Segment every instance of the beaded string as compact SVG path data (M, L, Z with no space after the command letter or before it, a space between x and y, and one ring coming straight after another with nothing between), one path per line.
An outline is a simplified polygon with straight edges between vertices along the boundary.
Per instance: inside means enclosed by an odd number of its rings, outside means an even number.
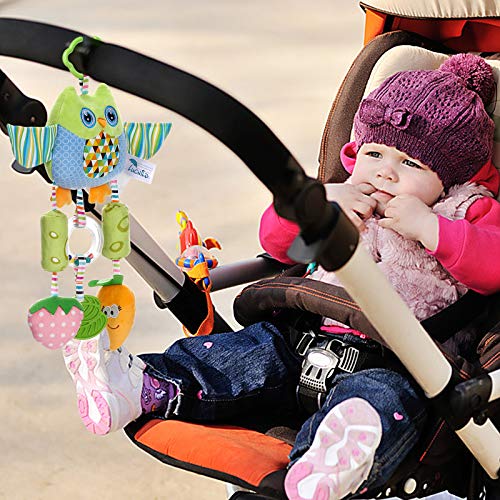
M76 211L74 219L73 218L75 227L80 228L85 228L86 224L86 216L84 207L83 194L83 190L78 188L76 199Z
M75 281L76 285L75 287L76 293L76 297L79 302L83 302L84 298L84 289L83 285L85 269L85 259L80 259L79 255L75 260Z
M51 283L51 296L56 296L56 298L59 294L58 274L57 272L52 272Z
M86 218L83 201L83 192L80 188L77 191L76 213L77 217L77 221L75 227L83 228L86 224ZM81 95L87 95L89 86L89 79L87 75L83 75L83 77L79 81Z
M111 193L112 191L111 197L111 201L114 202L119 202L119 195L118 182L116 178L114 179L112 179L109 183L111 187Z
M57 210L57 204L56 193L56 189L57 189L55 184L52 184L51 196L50 197L51 209L53 210Z
M79 80L81 95L87 95L88 93L89 83L89 79L87 75L84 75L82 79Z
M92 260L92 256L90 253L88 256L82 255L77 255L74 260L75 278L75 284L76 298L79 302L83 302L84 298L84 278L86 266Z
M119 275L121 274L120 267L120 259L114 259L112 260L113 264L113 276L115 275Z

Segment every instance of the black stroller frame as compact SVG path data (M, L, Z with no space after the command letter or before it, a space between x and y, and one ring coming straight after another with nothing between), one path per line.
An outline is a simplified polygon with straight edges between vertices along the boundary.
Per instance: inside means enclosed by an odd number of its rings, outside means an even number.
M358 243L358 232L336 204L327 202L321 181L307 176L297 161L265 124L239 102L215 87L191 75L166 64L116 45L106 43L68 29L22 20L2 18L0 22L0 55L29 60L65 70L60 55L76 36L84 36L71 58L76 68L94 79L148 100L182 115L206 130L235 153L273 194L275 208L280 215L299 224L301 231L288 253L296 262L307 263L315 260L326 269L335 271L348 292L435 405L438 412L454 430L484 470L467 495L471 498L480 497L484 480L488 482L487 498L499 498L500 450L500 433L489 417L490 404L500 397L500 370L463 382L424 329L405 305ZM153 289L155 302L160 308L168 308L190 331L195 331L206 315L206 302L203 294L179 269L132 216L131 221L132 252L127 260ZM0 127L6 132L6 124L44 126L47 116L44 105L24 95L0 69ZM211 274L214 291L276 274L284 266L265 255L258 258L214 269ZM382 53L396 45L417 45L441 51L446 50L414 35L401 32L382 36L380 41L366 47L364 56L368 73ZM215 311L215 332L231 330L222 317ZM248 493L236 493L234 498L273 498L277 497ZM366 281L368 275L377 287L356 287L360 279ZM98 219L101 215L95 206L86 203L86 210ZM363 90L359 85L358 95L350 95L351 102L360 102ZM339 129L338 144L347 143L348 136ZM408 498L416 496L420 491L409 493L391 491ZM43 165L32 169L45 176ZM403 341L399 333L403 326L406 332ZM431 373L421 367L426 365L434 367ZM133 78L138 72L145 78ZM343 105L341 97L337 107ZM127 71L132 66L136 72ZM34 42L43 39L44 44ZM153 81L162 84L149 85Z

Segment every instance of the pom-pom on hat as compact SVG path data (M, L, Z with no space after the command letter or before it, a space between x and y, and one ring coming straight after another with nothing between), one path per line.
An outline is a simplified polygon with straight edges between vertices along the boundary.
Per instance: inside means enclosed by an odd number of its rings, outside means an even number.
M459 54L451 57L436 70L403 71L392 75L362 101L354 119L354 131L357 148L366 143L379 143L394 147L427 165L437 173L446 189L453 185L464 183L471 179L484 164L492 158L494 124L484 108L494 98L495 86L492 69L481 57L469 54Z

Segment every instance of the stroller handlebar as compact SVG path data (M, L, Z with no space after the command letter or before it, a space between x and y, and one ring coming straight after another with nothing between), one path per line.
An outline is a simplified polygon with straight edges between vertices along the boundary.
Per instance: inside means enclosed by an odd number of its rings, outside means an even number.
M0 55L15 57L40 63L60 69L67 70L62 61L62 53L76 37L83 36L83 42L76 46L69 59L78 71L100 81L171 110L185 117L207 131L234 152L274 194L283 194L282 184L288 185L287 179L305 176L304 171L290 152L263 121L237 100L213 85L193 75L162 62L117 45L109 44L75 31L43 23L11 18L0 18ZM0 121L5 121L6 115L0 102Z

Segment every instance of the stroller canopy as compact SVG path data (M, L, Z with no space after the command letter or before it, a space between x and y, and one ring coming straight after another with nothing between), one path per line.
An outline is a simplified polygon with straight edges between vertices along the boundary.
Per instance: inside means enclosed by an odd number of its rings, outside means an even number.
M500 52L500 3L495 0L414 0L410 1L392 0L368 0L359 3L366 12L365 37L365 44L381 33L390 31L401 30L412 32L442 43L454 51Z

